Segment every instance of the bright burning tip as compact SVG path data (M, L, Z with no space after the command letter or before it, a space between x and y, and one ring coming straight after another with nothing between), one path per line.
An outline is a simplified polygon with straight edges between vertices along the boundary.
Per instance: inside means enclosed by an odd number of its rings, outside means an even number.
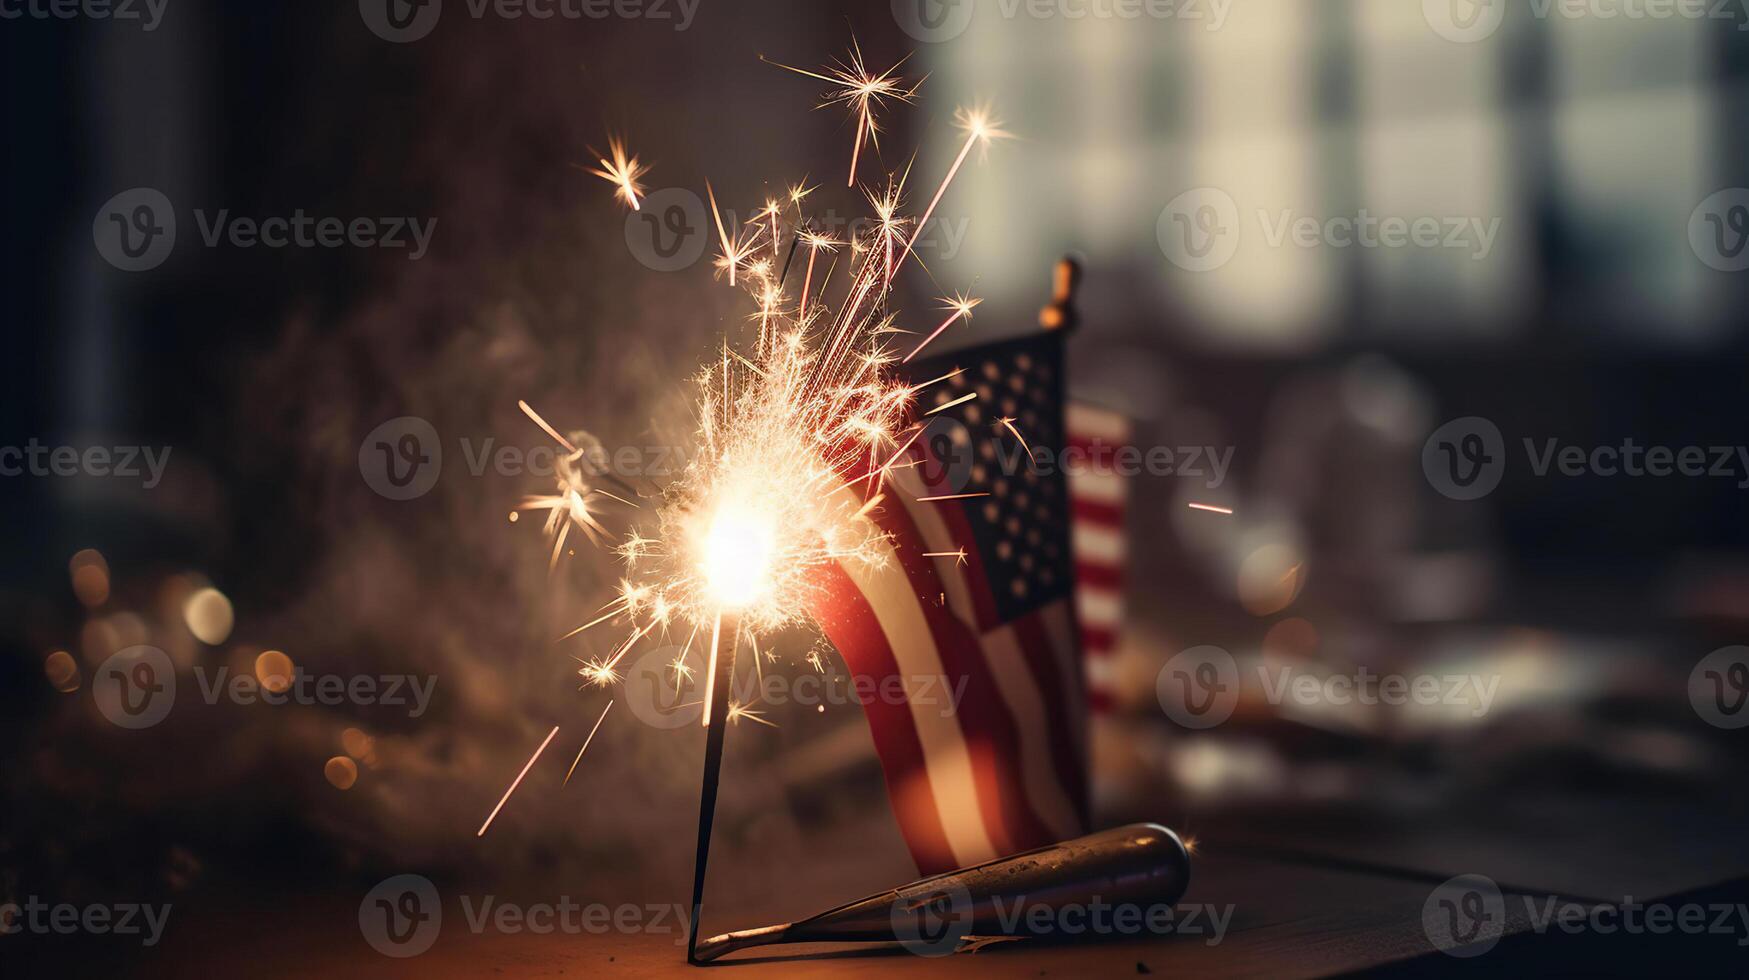
M770 518L744 506L726 505L718 510L707 533L703 550L704 576L710 594L724 608L741 609L761 598L771 587L771 566L775 544L775 529Z
M955 124L968 134L969 138L987 144L993 140L1009 138L1012 134L1002 129L1000 121L994 118L989 106L979 106L963 107L956 111Z

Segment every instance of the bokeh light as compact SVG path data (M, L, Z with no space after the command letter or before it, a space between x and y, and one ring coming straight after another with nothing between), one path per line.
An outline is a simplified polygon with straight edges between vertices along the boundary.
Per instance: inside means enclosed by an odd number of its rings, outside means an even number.
M295 667L290 657L280 650L265 650L255 658L254 669L256 678L264 690L274 693L281 693L289 689L294 679Z
M76 660L66 650L55 650L45 658L44 667L45 676L56 690L65 693L71 693L78 690L82 681L80 668Z
M336 788L344 791L349 789L356 783L358 776L358 769L353 760L345 756L334 756L327 761L324 768L324 775L328 782Z
M81 603L88 608L95 608L107 601L110 591L110 575L108 565L102 554L93 549L84 549L74 554L68 563L73 591Z
M234 613L229 599L215 588L207 587L196 591L186 601L183 608L184 621L192 634L202 642L211 645L221 644L228 638L234 625Z

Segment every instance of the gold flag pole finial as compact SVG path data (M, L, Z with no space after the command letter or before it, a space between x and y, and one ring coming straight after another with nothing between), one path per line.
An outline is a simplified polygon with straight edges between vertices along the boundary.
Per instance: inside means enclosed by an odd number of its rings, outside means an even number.
M1065 256L1055 266L1053 277L1053 294L1051 303L1041 309L1039 319L1041 327L1048 331L1071 331L1078 326L1079 318L1075 303L1082 272L1080 261L1071 256Z

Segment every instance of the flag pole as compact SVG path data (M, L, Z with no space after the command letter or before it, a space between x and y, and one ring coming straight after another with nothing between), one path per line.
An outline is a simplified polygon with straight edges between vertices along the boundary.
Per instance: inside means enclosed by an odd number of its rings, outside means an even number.
M735 652L738 645L738 615L731 611L720 611L713 627L711 650L707 668L705 708L702 718L706 731L706 745L702 777L687 953L688 964L700 965L696 950L718 789L729 693L735 665ZM728 641L726 651L723 646L725 635Z

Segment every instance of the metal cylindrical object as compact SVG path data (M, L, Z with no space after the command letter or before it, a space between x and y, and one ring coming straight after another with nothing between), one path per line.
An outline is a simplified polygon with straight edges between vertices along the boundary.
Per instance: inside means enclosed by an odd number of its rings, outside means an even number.
M775 944L813 942L900 942L944 950L965 937L1044 936L1056 934L1060 911L1071 906L1133 906L1143 909L1175 903L1184 894L1189 878L1189 855L1174 832L1157 824L1143 823L1120 827L968 868L935 876L865 898L797 922L715 936L698 944L694 960L704 962L738 950Z

